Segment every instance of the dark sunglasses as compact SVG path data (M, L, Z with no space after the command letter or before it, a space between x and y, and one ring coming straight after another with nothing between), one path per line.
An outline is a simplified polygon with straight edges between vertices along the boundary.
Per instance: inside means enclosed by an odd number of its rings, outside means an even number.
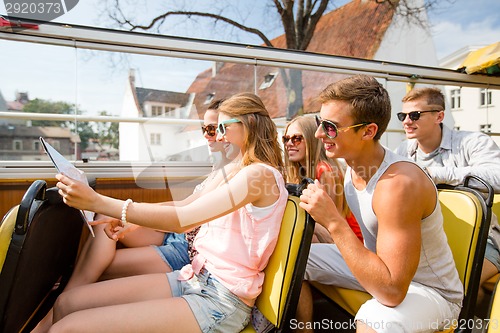
M232 119L227 120L220 122L217 126L217 132L224 136L226 133L226 125L228 124L242 122L238 119L234 118Z
M289 140L290 140L293 145L294 146L298 146L302 141L304 139L302 135L296 135L288 136L284 135L283 137L282 135L283 144L286 145Z
M397 113L397 118L402 122L405 120L407 115L409 116L410 120L415 121L419 120L421 115L421 113L432 112L438 112L443 110L427 110L425 111L412 111L408 113L405 113L401 112Z
M212 137L216 135L216 130L217 126L213 124L209 124L209 125L201 127L203 135L206 132L208 136Z
M327 137L331 139L335 139L338 135L339 132L344 132L349 130L350 129L362 126L368 125L370 123L362 123L353 125L346 127L337 127L337 125L331 121L327 120L323 120L319 118L320 117L316 115L315 117L317 126L321 126L323 130Z

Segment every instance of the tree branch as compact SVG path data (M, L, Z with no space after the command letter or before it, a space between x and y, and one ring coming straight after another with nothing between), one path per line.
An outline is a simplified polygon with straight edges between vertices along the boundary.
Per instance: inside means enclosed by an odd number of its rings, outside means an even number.
M162 24L168 16L186 16L188 17L195 16L212 18L216 21L222 21L244 31L254 34L260 37L266 46L271 47L275 47L272 43L266 36L263 32L258 29L248 27L224 16L217 14L201 12L191 11L169 11L162 14L154 18L149 24L145 25L140 25L134 24L123 16L123 14L119 8L117 8L122 17L121 21L118 17L112 17L115 21L124 26L128 26L130 31L139 30L137 29L145 30L149 30L153 28L158 23Z
M280 14L285 34L286 42L286 49L297 49L297 35L294 17L293 12L294 0L284 0L284 5L283 10Z
M318 22L324 13L328 6L329 0L322 0L318 7L315 13L311 12L308 16L309 18L308 23L305 28L303 33L303 37L301 43L298 48L298 49L302 50L306 50L314 34L315 29ZM310 8L313 9L314 5Z

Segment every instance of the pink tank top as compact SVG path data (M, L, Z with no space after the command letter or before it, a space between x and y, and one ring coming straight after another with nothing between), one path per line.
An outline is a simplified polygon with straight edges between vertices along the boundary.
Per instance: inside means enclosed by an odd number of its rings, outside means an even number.
M272 209L266 216L259 218L255 217L248 209L248 205L226 215L204 224L199 231L194 242L195 249L199 252L194 258L192 264L184 267L181 271L180 279L189 279L194 273L198 273L204 267L220 282L249 306L253 306L256 298L260 294L264 277L264 270L276 245L284 212L286 206L288 195L282 175L274 168L264 164L260 164L272 170L280 193L277 204L272 205Z

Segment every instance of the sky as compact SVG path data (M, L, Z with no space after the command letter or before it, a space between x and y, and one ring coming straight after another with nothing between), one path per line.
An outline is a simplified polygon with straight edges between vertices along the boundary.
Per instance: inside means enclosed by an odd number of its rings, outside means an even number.
M54 52L53 48L38 45L0 41L0 48L13 51L0 53L0 70L3 78L0 82L0 91L6 100L13 100L17 91L27 91L30 97L59 101L70 99L87 113L96 114L100 111L106 111L111 114L118 114L129 71L121 68L120 61L106 53L90 51L78 52L70 48ZM439 0L439 6L428 13L431 29L438 60L464 47L490 44L500 40L500 0ZM169 58L158 59L149 57L134 56L124 61L127 67L141 68L136 74L138 86L182 92L186 90L197 74L211 66L208 62ZM74 8L54 21L89 26L112 27L103 10L108 0L80 0ZM266 33L279 35L279 20L269 25L270 20L267 14L272 8L261 5L255 5L269 2L250 0L238 0L238 8L229 8L234 18L260 28ZM178 19L167 24L163 33L172 35L205 39L213 38L214 33L213 23L204 23L198 20L184 20ZM147 20L163 10L162 4L167 0L124 0L129 2L127 9L135 18ZM249 34L242 34L235 30L219 24L216 28L218 37L225 41L253 44L261 44L261 40ZM208 6L214 7L224 2L214 0L198 0L187 4L196 4L198 10ZM5 15L6 11L2 1L0 5L0 15ZM339 0L335 4L340 7L347 0ZM30 78L23 77L20 73L29 73ZM94 82L99 81L98 85L84 82Z
M437 6L428 12L429 19L437 53L439 59L463 47L470 45L485 45L500 41L500 0L439 0ZM80 0L75 8L55 21L94 26L109 26L105 16L101 14L104 0ZM238 0L241 11L247 14L236 14L232 17L250 22L258 27L268 31L277 27L277 25L269 25L263 12L271 8L264 6L255 6L255 0ZM135 6L130 8L130 12L141 13L137 16L151 17L162 10L161 1L157 0L140 0L134 1ZM189 37L210 38L214 33L208 29L196 29L196 25L184 24L184 29L171 29L172 33ZM223 36L237 42L253 41L260 44L260 40L247 35L243 37L234 34ZM216 1L198 0L197 4L210 5ZM339 0L333 3L338 7L349 1ZM261 4L267 1L260 0Z
M464 47L476 45L488 45L500 41L500 1L496 0L458 0L447 3L447 0L442 0L442 8L428 13L429 19L432 26L431 31L436 49L438 60Z
M439 0L437 6L428 12L429 19L437 53L439 59L463 47L470 45L485 45L500 41L500 0ZM106 26L106 16L99 13L103 9L102 0L81 0L74 9L55 21L94 26ZM238 0L241 11L247 14L234 15L234 17L252 23L258 27L268 31L277 27L277 25L269 25L263 12L271 8L264 6L259 7L255 6L255 0ZM162 9L161 1L157 0L150 1L139 0L134 2L135 6L130 8L130 12L139 12L138 16L151 17ZM171 33L188 37L209 38L214 34L208 29L196 29L196 24L191 26L188 22L183 29L171 29ZM242 37L235 33L224 36L233 40L230 41L243 42L251 41L261 44L260 40L248 35ZM217 1L197 0L198 4L209 5ZM349 1L344 0L337 0L334 6L340 6ZM260 0L261 4L267 1Z

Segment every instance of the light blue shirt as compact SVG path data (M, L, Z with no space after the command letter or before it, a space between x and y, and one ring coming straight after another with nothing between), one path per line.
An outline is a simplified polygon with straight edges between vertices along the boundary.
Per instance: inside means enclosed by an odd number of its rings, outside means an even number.
M438 153L442 166L432 165L427 166L422 164L417 159L417 150L418 148L416 139L409 139L402 142L395 152L400 155L405 156L416 162L422 167L426 167L431 177L436 184L446 184L455 186L463 183L464 178L468 175L474 175L480 177L491 185L496 193L500 193L500 149L494 141L487 135L481 132L475 132L451 130L446 126L442 124L442 138Z
M446 184L454 186L462 184L466 176L471 175L478 176L491 185L496 193L500 193L500 149L491 137L481 132L475 132L451 130L442 123L442 138L440 146L437 148L438 152L432 160L419 158L417 156L418 145L416 139L410 139L403 141L395 151L399 155L408 157L422 167L426 168L432 180L437 184ZM489 237L493 242L495 247L500 250L500 226L498 222L498 218L493 213L490 227Z

